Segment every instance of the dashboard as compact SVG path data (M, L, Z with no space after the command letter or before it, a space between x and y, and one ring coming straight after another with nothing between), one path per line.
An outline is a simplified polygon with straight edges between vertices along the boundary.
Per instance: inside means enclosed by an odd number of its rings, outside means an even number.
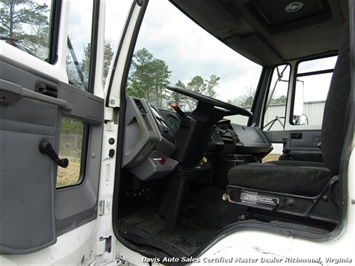
M175 132L178 130L180 123L180 121L176 114L174 112L170 112L165 110L161 110L162 114L164 115L165 119L169 125L172 131Z
M207 152L222 154L249 154L254 156L258 160L260 160L273 150L273 146L259 128L255 127L250 127L234 124L232 124L229 119L224 119L219 121L213 132L207 148ZM161 109L160 112L173 132L176 133L180 125L179 117L172 111Z
M177 165L179 162L171 158L171 154L175 151L176 147L174 133L160 113L158 109L145 100L133 97L127 97L125 119L122 163L123 167L128 168L132 174L142 180L149 180L158 179L167 176Z
M173 111L158 109L146 100L133 97L127 97L127 101L125 119L125 128L123 150L122 165L130 171L135 176L142 180L149 180L163 178L173 171L179 163L179 157L177 154L179 145L177 140L180 136L180 145L184 145L184 138L181 139L186 128L180 125L180 120L178 115ZM228 119L222 119L212 128L212 132L206 132L205 136L197 136L198 138L211 136L206 147L201 147L206 153L220 155L232 155L249 156L259 160L269 153L273 148L271 144L259 128L253 127L249 127L233 124ZM187 152L194 152L191 147L187 146Z

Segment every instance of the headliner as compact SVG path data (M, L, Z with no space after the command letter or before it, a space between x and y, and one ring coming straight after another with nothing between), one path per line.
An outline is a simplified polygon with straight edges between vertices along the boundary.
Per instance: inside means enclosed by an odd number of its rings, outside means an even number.
M288 60L337 51L343 26L349 20L348 11L348 0L304 0L300 1L278 0L169 0L188 16L213 35L234 50L251 60L262 65L274 65ZM287 12L286 8L290 3L301 2L302 9L295 12Z

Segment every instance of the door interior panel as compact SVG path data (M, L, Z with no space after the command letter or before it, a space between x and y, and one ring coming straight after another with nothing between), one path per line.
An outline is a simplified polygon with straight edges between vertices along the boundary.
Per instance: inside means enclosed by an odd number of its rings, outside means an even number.
M318 145L321 141L321 131L319 130L306 130L302 131L291 131L290 134L289 141L290 143L288 147L293 151L304 151L302 150L309 151L320 151L318 147Z
M322 162L321 149L320 151L319 145L321 142L321 130L305 130L303 131L290 131L289 134L290 134L285 145L286 152L289 159L304 161L311 161Z
M35 100L24 98L13 104L0 104L0 179L1 193L0 208L1 212L0 227L0 252L27 253L43 248L52 244L56 241L54 218L54 203L56 167L50 157L40 152L39 145L43 139L54 145L57 141L56 137L58 128L57 122L59 114L57 106L49 103L45 103Z
M288 131L265 131L264 133L271 143L283 143L284 151L284 155L279 159L288 159L306 161L312 161L321 162L322 160L321 149L320 151L319 145L321 142L321 130L296 130Z
M102 139L103 130L104 104L103 99L85 91L60 81L55 78L0 56L1 69L0 74L0 188L0 253L15 253L22 254L37 251L55 243L58 235L62 234L96 218L97 212L98 188L101 156L101 147L100 142L95 143L92 139ZM85 134L86 142L83 152L85 156L82 160L83 168L82 179L77 185L56 190L57 168L56 162L47 155L40 151L39 146L42 140L46 140L58 155L59 148L61 123L61 117L70 117L83 123L88 127Z

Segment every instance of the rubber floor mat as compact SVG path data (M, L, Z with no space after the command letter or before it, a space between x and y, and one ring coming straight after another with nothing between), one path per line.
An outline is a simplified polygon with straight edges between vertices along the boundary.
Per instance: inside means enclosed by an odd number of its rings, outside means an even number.
M212 237L219 229L212 226L192 215L182 218L178 226L173 226L160 219L153 209L145 209L123 218L119 222L119 229L123 237L139 245L149 245L163 251L173 257L186 257L191 255Z

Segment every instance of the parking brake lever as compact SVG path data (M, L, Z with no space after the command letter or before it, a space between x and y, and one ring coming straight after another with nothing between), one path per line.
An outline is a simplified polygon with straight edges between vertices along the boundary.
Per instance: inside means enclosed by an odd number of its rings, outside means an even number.
M184 127L188 127L190 124L190 120L192 120L188 117L187 116L180 108L175 102L173 105L172 103L172 107L176 112L179 117L180 121L180 124Z

